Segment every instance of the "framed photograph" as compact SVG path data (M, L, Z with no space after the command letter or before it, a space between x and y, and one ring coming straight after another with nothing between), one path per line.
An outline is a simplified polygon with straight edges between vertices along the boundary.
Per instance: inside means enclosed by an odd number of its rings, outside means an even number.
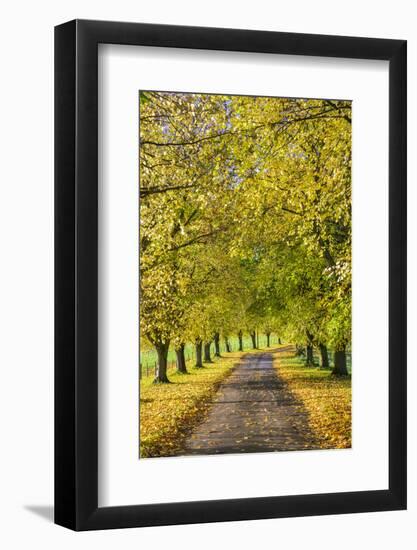
M76 530L86 530L406 509L406 41L395 40L77 20L55 28L55 523Z

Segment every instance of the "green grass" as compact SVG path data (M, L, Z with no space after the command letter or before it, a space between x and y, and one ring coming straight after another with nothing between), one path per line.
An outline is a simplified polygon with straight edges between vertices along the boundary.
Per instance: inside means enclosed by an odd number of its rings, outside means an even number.
M274 355L274 365L279 375L285 382L290 390L303 405L308 414L310 426L318 440L322 448L351 448L351 437L351 376L338 377L331 374L331 370L325 370L313 367L306 367L303 358L295 357L293 352L281 352Z

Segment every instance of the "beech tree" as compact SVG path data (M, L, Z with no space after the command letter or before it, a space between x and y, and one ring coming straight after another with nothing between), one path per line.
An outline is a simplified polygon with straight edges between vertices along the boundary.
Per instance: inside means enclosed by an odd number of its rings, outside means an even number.
M275 98L152 92L142 92L140 98L140 323L142 338L155 348L158 358L156 382L169 382L166 369L169 345L176 350L178 371L186 372L184 346L188 343L196 346L196 365L202 367L202 347L210 355L209 343L214 342L214 355L220 355L220 340L238 335L239 349L243 348L243 333L251 334L253 347L257 347L255 332L261 330L266 334L269 347L271 332L278 330L290 341L305 344L307 363L312 364L312 345L321 352L321 366L328 368L328 347L334 350L336 376L347 374L346 352L351 340L351 106L349 101Z

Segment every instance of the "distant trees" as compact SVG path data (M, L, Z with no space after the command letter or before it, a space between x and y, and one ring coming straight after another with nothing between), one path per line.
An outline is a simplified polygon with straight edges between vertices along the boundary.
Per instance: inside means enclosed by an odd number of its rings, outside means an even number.
M263 330L270 345L270 333L278 331L290 340L305 344L307 362L311 360L310 345L320 349L323 367L328 367L327 346L335 350L335 375L346 374L346 349L351 339L351 102L152 92L143 92L140 97L140 268L141 334L156 350L158 357L156 382L167 383L166 365L169 345L176 349L178 370L186 373L183 345L188 342L195 345L197 367L210 355L209 342L214 342L215 355L220 354L220 341L236 334L242 349L243 333L251 334L254 347L258 347L254 331Z

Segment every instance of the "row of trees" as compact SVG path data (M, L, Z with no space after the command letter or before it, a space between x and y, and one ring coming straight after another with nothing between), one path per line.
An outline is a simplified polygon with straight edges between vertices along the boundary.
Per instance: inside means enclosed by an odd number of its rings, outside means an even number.
M244 351L244 335L243 331L239 331L236 335L226 334L222 337L220 332L213 333L213 340L204 341L200 338L196 339L194 343L195 349L193 356L195 359L195 368L203 368L203 363L213 363L212 352L215 357L221 357L221 348L229 354L232 350L232 336L236 337L238 351ZM180 342L175 346L176 362L177 372L184 374L188 373L186 365L185 352L186 342ZM251 349L255 350L259 348L259 331L251 331L249 334L251 342ZM267 348L271 346L271 340L272 332L266 332L265 335ZM327 365L321 364L325 368L329 368L329 363L327 359ZM300 354L304 354L304 350L300 350ZM278 343L281 343L281 339L278 337ZM223 346L220 344L223 340Z
M202 355L209 352L208 343L214 341L217 351L219 339L259 330L268 335L273 331L307 348L307 361L312 361L312 346L320 348L324 364L328 345L335 349L335 374L346 374L346 350L351 336L351 102L339 101L149 92L141 92L140 99L140 314L141 338L154 347L159 358L155 382L168 382L166 369L169 346L177 350L179 369L185 371L184 348L186 342L196 345L197 366L202 366Z

